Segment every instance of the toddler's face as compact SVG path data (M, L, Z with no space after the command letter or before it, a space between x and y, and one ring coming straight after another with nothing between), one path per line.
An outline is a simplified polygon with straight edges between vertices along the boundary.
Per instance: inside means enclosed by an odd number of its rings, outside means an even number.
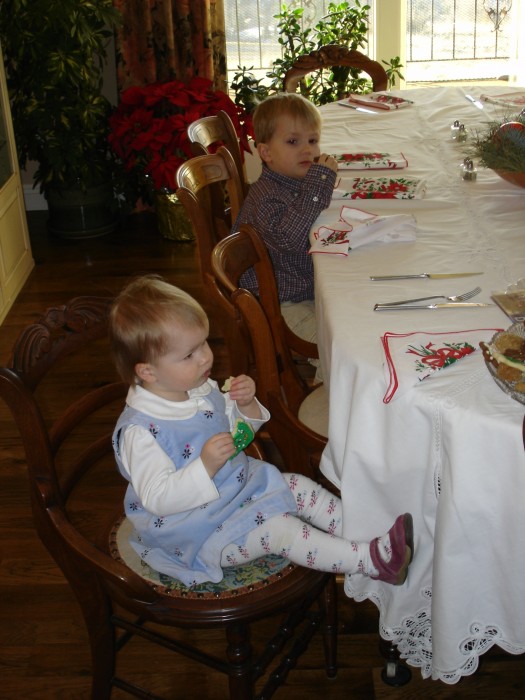
M164 398L174 401L183 401L187 399L189 390L202 385L209 378L213 362L213 354L207 342L208 330L199 327L189 328L176 327L170 332L169 351L157 359L155 363L147 363L147 372L141 376L143 383L143 387Z
M268 143L258 145L258 151L261 158L274 172L296 179L304 178L315 159L320 155L319 141L320 137L319 131L301 120L291 119L283 115L278 119L275 131Z

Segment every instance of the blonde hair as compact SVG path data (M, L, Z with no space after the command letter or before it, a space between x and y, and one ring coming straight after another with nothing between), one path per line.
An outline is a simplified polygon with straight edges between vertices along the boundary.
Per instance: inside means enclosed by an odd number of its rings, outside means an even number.
M314 104L298 93L289 93L283 92L271 95L257 105L253 115L253 124L256 143L268 143L274 134L277 127L278 120L284 116L292 120L302 121L307 127L321 131L321 116Z
M135 279L122 290L112 305L109 320L109 335L112 355L118 372L124 382L131 384L136 383L135 367L137 363L153 363L169 350L168 343L170 339L170 326L174 324L179 327L188 328L197 326L207 330L209 326L208 318L204 310L196 300L184 291L168 283L158 276L148 275Z

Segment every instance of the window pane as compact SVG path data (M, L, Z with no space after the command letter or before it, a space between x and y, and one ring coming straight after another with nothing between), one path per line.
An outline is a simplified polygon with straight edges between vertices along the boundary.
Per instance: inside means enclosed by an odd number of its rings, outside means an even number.
M511 0L425 0L409 0L407 8L407 64L405 75L407 81L446 80L497 78L508 69L508 60L513 54L512 7Z
M281 57L281 47L278 42L277 21L274 17L281 12L282 0L224 0L227 54L228 81L231 82L233 75L239 67L252 68L257 77L265 77L266 72L271 68L275 59ZM304 10L302 21L303 29L314 26L327 12L329 0L296 0L286 3L291 10L301 6Z

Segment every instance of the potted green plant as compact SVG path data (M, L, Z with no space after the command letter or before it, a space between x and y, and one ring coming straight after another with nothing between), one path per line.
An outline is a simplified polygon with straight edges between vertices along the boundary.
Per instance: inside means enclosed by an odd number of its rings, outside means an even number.
M117 164L108 144L109 116L113 107L102 93L102 81L108 41L119 22L120 14L113 8L111 0L3 0L0 12L0 37L4 58L19 163L23 170L29 161L37 161L33 186L39 186L48 203L50 231L65 237L84 237L101 235L113 229L119 215L114 184Z
M267 80L257 79L250 68L239 66L239 71L235 74L230 87L234 91L236 104L241 105L250 113L255 107L256 103L271 93L282 90L284 76L298 58L329 44L335 44L359 50L366 46L370 5L361 3L357 0L351 6L349 2L336 3L329 2L327 15L319 20L314 27L302 27L303 7L293 8L283 4L281 12L275 16L277 23L278 41L282 48L281 56L275 59L271 69L266 75ZM335 101L344 93L363 93L371 90L371 83L352 67L334 67L329 71L319 71L308 76L300 82L300 92L318 106ZM396 57L383 62L391 86L398 75L402 79L400 59Z

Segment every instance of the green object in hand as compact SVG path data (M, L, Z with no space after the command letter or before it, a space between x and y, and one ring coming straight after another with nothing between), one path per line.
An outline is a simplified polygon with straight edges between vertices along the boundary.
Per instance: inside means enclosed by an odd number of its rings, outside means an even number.
M253 440L255 436L255 433L251 425L240 419L236 421L232 435L235 447L235 453L229 459L231 460L248 446Z

